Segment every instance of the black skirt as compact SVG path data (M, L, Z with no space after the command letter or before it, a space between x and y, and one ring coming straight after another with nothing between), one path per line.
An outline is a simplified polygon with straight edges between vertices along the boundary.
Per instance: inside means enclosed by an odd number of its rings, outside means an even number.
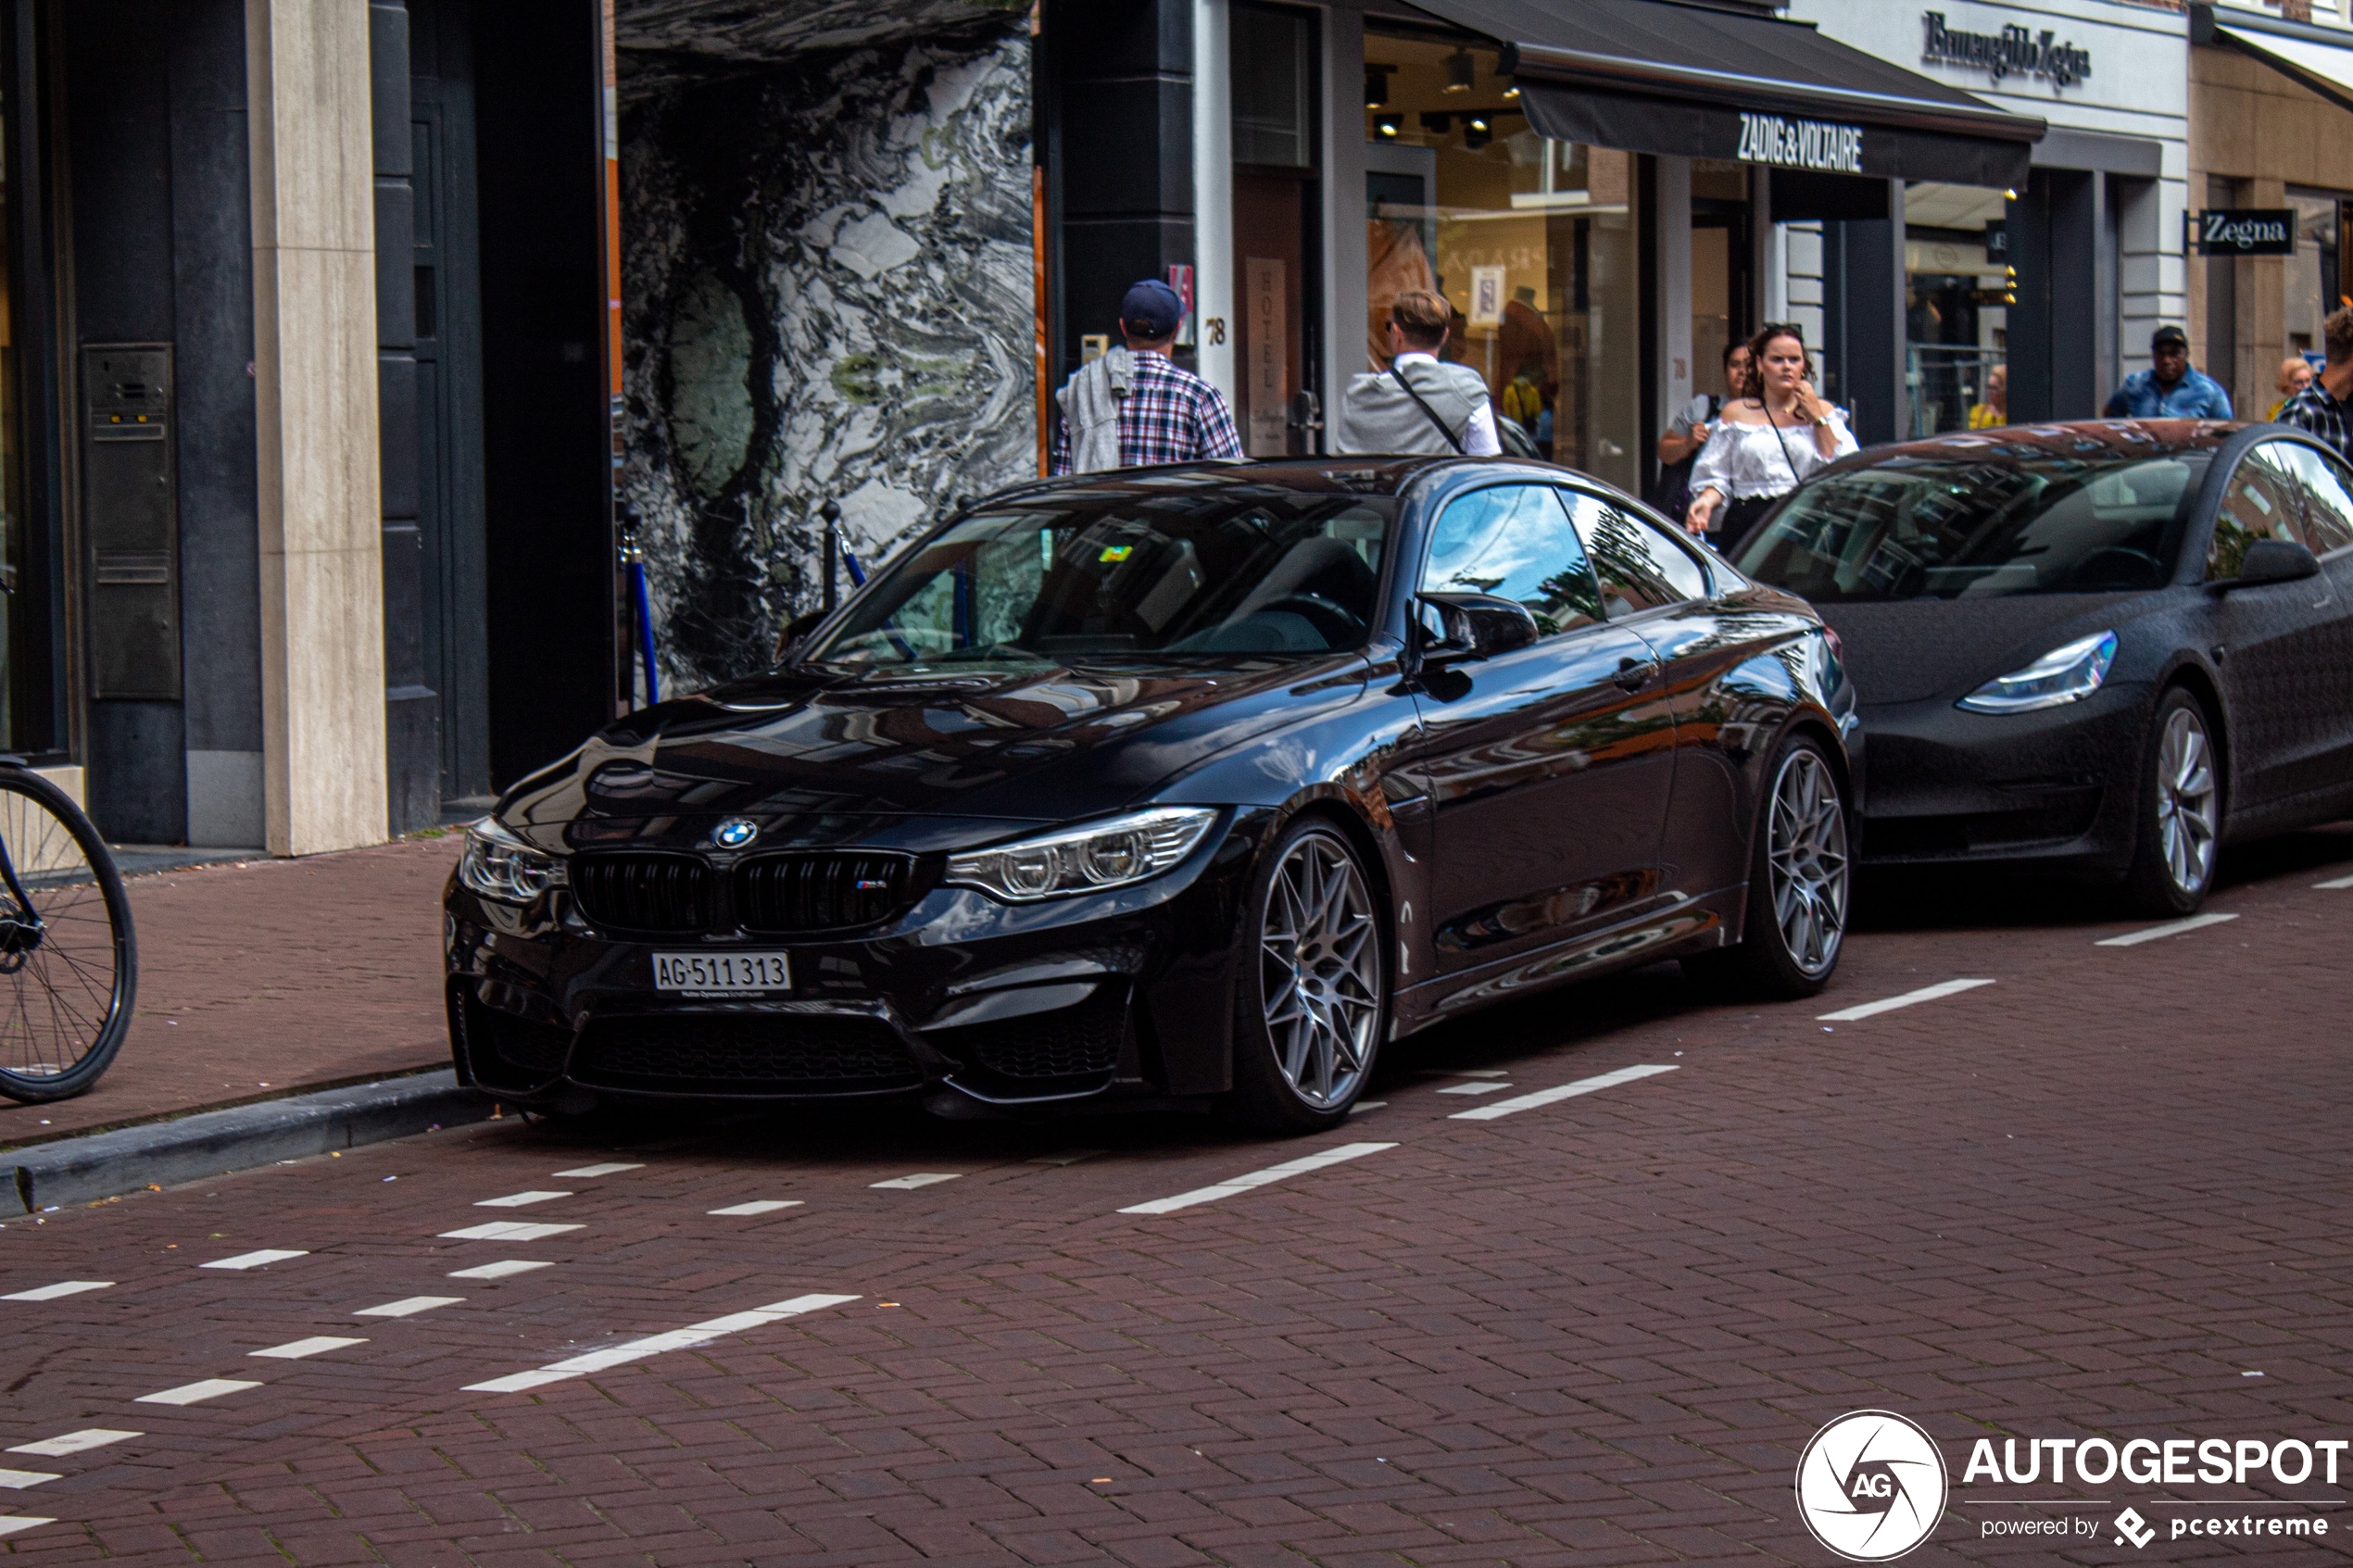
M1719 525L1709 532L1709 540L1720 556L1729 560L1734 559L1766 513L1783 499L1783 495L1736 497L1719 508L1715 520Z

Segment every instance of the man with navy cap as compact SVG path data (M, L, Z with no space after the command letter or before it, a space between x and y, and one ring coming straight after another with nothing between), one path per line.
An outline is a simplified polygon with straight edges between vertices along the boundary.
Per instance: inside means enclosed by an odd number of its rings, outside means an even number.
M1126 345L1082 367L1056 395L1061 414L1051 444L1051 472L1057 475L1242 456L1242 447L1229 407L1217 388L1175 364L1168 355L1183 316L1182 301L1167 283L1149 279L1135 283L1124 297L1120 319Z

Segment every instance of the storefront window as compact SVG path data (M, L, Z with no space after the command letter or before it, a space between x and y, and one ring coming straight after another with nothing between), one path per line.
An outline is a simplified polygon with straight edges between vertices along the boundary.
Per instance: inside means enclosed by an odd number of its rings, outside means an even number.
M2288 353L2306 356L2324 355L2322 323L2347 291L2340 275L2339 250L2342 222L2339 210L2347 205L2334 193L2290 190L2286 198L2297 216L2296 253L2287 258L2284 295L2285 342Z
M2005 227L2006 192L1996 189L1915 181L1906 191L1907 382L1913 436L2007 423L2007 307L2014 292Z
M1404 292L1433 289L1453 304L1454 320L1445 356L1481 373L1498 413L1519 421L1545 455L1632 490L1640 490L1640 296L1635 157L1629 153L1546 140L1529 129L1509 79L1497 76L1498 53L1429 35L1368 31L1365 43L1368 256L1367 369L1386 368L1389 307Z
M0 88L0 747L15 749L26 743L18 735L18 707L13 690L19 664L15 647L21 630L16 608L19 596L21 566L25 558L23 504L23 447L15 308L16 293L11 240L15 231L15 195L5 177L13 157L12 102L5 88Z

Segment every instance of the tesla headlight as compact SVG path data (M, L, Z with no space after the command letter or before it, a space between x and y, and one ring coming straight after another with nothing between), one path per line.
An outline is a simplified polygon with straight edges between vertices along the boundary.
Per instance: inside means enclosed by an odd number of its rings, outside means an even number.
M2026 667L1985 684L1957 704L1962 709L1992 714L2013 714L2060 706L2090 696L2104 682L2118 650L2118 638L2114 631L2105 631L2057 647Z
M1142 882L1176 865L1195 847L1217 816L1215 809L1169 807L1142 810L987 849L950 856L947 865L946 882L976 888L1008 902L1031 902Z
M554 857L527 845L494 819L485 817L467 828L465 847L459 864L459 878L470 889L486 897L515 904L529 904L562 879L560 862Z

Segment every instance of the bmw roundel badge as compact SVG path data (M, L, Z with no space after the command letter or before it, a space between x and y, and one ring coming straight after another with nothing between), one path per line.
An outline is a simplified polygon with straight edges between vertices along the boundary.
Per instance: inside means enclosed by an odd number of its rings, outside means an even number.
M757 837L760 830L757 823L748 819L737 817L731 817L721 822L712 832L712 842L717 847L733 850L746 847Z

